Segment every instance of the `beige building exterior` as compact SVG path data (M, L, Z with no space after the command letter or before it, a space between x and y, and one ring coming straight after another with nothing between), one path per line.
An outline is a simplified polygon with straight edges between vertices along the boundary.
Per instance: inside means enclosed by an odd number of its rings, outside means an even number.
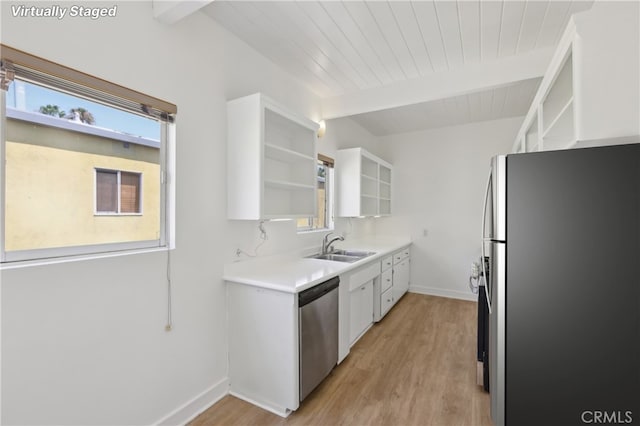
M45 121L60 121L62 126L58 127L12 118L7 118L6 135L6 184L5 249L9 251L148 240L157 240L160 236L160 148L152 143L133 143L128 141L131 137L103 129L98 135L78 131L72 127L82 126L93 127L81 124L69 124L64 120L48 117ZM108 214L96 212L96 169L141 173L140 202L141 212L132 214Z

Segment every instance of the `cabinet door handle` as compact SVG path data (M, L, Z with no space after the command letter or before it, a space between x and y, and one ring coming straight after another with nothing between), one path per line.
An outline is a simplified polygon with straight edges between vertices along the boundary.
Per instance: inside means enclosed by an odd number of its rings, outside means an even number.
M392 280L388 278L387 277L386 281L389 282Z

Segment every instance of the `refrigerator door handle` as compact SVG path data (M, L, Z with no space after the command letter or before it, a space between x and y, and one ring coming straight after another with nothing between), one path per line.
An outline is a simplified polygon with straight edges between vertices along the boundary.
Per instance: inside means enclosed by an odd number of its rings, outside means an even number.
M490 171L487 181L486 186L485 194L483 202L482 223L482 231L481 233L482 241L486 241L491 239L493 237L489 236L488 237L485 235L486 217L486 212L488 203L487 203L490 193L491 182L492 176L492 171Z
M485 236L486 214L487 202L490 192L492 174L491 170L487 182L485 195L483 205L482 222L482 226L481 253L482 259L481 257L482 270L485 283L485 295L487 302L489 313L490 315L492 312L490 288L491 286L487 280L487 277L485 261L485 242L487 239Z

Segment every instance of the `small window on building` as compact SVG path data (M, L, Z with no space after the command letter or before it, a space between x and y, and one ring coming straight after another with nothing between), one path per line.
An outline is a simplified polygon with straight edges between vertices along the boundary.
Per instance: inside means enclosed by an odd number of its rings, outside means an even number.
M8 262L135 249L171 246L169 230L173 229L171 218L173 188L169 187L173 161L175 105L2 45L0 60L0 119L3 130L0 145L0 183L3 187L0 193L0 262Z
M334 176L334 160L323 155L319 155L317 167L317 176L316 176L318 188L317 193L318 199L317 206L318 210L316 216L307 218L302 218L297 220L297 228L299 232L314 231L314 230L333 229L333 222L334 188L333 184Z
M141 214L141 185L142 177L141 173L107 170L96 170L96 214Z

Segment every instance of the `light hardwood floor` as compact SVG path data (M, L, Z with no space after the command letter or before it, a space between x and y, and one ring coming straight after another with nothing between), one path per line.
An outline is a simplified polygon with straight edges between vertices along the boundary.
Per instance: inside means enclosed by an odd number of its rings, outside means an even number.
M410 293L405 295L380 323L376 324L352 347L349 355L301 405L298 410L285 419L231 396L227 396L196 418L190 425L360 425L437 426L460 425L476 426L491 425L489 414L489 396L476 385L476 303Z

